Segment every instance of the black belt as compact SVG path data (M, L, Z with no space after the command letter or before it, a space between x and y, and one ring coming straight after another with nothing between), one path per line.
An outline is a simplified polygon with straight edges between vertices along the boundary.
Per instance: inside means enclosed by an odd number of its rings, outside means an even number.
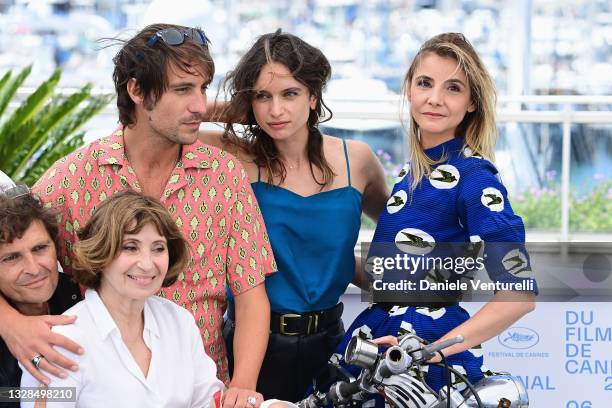
M283 314L271 313L270 330L273 333L277 333L290 336L303 335L308 335L316 333L339 321L342 315L343 309L343 303L339 302L335 307L321 311L317 311L300 314L289 313Z
M272 312L270 322L270 332L289 336L308 335L319 332L337 322L340 321L343 311L343 303L341 302L334 307L329 309L299 314L292 313L280 314ZM232 304L228 309L228 319L233 322L235 321L235 311Z

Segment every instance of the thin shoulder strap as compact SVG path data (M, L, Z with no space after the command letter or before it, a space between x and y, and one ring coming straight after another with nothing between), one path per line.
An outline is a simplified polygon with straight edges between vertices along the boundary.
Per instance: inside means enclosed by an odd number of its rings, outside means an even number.
M348 181L348 186L352 186L351 181L351 177L349 160L348 155L346 140L342 138L344 151L345 156L347 169Z
M261 171L259 170L261 170L259 166L257 167L258 169L258 176L257 180L259 183L260 179L260 175Z

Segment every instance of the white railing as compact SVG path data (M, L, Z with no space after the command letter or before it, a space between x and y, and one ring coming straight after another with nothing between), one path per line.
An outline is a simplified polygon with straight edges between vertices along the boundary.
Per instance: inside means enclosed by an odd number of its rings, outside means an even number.
M569 226L570 190L571 128L573 124L612 124L612 111L578 111L570 109L572 105L612 105L612 96L501 96L498 101L497 124L512 123L556 123L562 125L561 212L561 228L558 240L564 242L570 241ZM358 100L342 98L331 98L327 100L334 114L334 118L341 119L358 119L399 120L401 102L399 96L387 96L375 98ZM559 105L559 110L524 110L520 108L524 104Z
M575 96L548 96L532 95L520 96L507 95L498 97L498 107L497 118L498 124L521 123L551 123L562 124L561 212L561 228L557 237L560 242L566 242L570 241L569 225L570 191L571 128L573 124L612 124L612 111L573 110L572 105L587 105L591 108L601 106L612 105L612 96L583 95ZM324 95L326 102L333 111L334 119L350 119L399 121L402 112L406 112L408 106L402 106L403 102L398 95L370 96L345 98L336 96ZM117 118L115 105L112 103L86 126L89 130L103 123L110 124L116 123ZM554 105L558 106L558 110L545 110L523 109L524 104ZM92 94L102 94L115 93L112 89L93 88ZM34 91L34 88L24 88L19 89L19 94L22 99ZM63 88L58 91L63 94L69 94L75 92L77 88ZM215 90L208 96L214 98Z

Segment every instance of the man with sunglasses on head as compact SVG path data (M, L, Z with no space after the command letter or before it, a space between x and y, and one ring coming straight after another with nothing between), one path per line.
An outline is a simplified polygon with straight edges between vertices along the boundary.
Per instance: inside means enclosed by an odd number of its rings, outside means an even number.
M42 316L47 325L72 323L73 319L68 319L64 316L58 316L78 302L81 298L78 286L62 273L58 272L56 252L57 223L56 216L51 210L46 208L32 195L26 186L16 186L0 171L0 296L13 307L25 316ZM19 388L22 372L16 359L4 341L0 337L0 387ZM45 356L38 354L32 357L30 363L37 367L46 365ZM19 407L19 401L16 396L14 402L0 401L0 407Z
M115 65L113 76L116 91L120 126L109 136L93 142L55 163L33 188L41 199L60 213L59 258L66 273L71 273L72 249L78 230L83 227L98 204L116 192L131 189L160 200L182 230L191 250L190 264L172 287L162 289L160 294L191 311L201 332L206 351L217 364L217 376L230 387L225 394L224 407L258 407L263 397L255 391L258 374L268 340L269 304L263 283L265 276L275 270L275 264L261 215L244 170L238 160L225 152L198 141L198 129L206 113L206 90L214 75L214 65L208 50L208 40L203 30L164 24L156 24L147 27L124 43L113 60ZM44 374L26 363L34 356L48 351L54 342L48 329L30 329L23 318L0 303L0 324L9 324L15 332L11 349L36 379L45 380ZM226 309L226 284L235 296L236 322L234 377L229 379L226 351L222 336L223 315ZM68 370L72 362L60 358L50 361ZM62 370L54 366L51 372L57 376ZM76 353L78 349L67 343L69 351Z

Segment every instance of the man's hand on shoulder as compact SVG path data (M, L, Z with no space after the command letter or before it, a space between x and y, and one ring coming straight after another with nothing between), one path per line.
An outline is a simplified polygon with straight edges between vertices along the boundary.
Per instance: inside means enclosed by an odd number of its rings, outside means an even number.
M49 384L49 378L42 374L42 370L64 379L67 375L62 368L74 371L78 370L77 364L54 350L53 346L61 347L75 354L82 354L83 350L79 345L66 337L52 331L52 326L72 324L76 320L75 316L54 315L26 316L16 313L7 322L2 335L10 351L26 370L41 383ZM37 355L44 356L37 369L31 361Z

